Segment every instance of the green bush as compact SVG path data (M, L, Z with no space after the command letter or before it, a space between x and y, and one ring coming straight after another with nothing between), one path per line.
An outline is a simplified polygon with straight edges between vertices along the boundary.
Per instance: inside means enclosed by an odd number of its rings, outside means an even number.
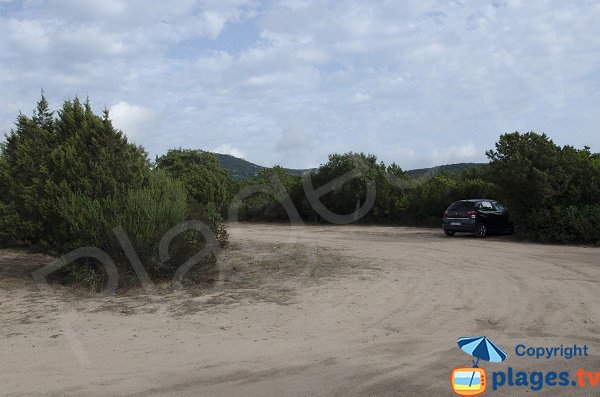
M172 275L172 273L181 262L177 263L172 259L167 263L161 263L158 257L158 248L161 239L169 229L185 221L187 217L187 192L181 183L172 179L164 172L160 170L151 172L148 185L140 189L132 190L127 193L122 201L114 198L120 210L115 214L113 225L122 227L129 237L144 266L150 275L155 277ZM189 253L193 252L194 248L190 246L189 252L178 252L178 259L185 256Z
M187 220L189 213L187 192L181 183L174 180L161 170L155 170L150 174L147 185L138 189L131 190L121 197L102 199L95 199L81 195L74 195L60 202L59 211L62 217L62 231L60 252L66 252L79 247L91 246L103 249L115 261L121 277L127 280L135 273L114 232L117 226L122 228L151 279L171 278L177 269L184 261L198 252L205 244L202 234L194 230L184 232L177 236L169 247L170 260L162 263L159 256L159 245L164 235L172 228ZM89 277L93 273L102 273L102 268L85 260L76 262L66 269L67 278L75 282L83 283L87 280L98 281L97 277ZM214 256L208 255L197 271L211 273L214 269ZM208 226L222 236L225 231L222 224L214 219Z
M54 238L61 235L60 214L56 212L58 200L74 195L84 195L98 200L123 195L127 190L138 188L144 184L150 169L146 154L142 148L128 142L123 133L113 128L106 111L103 117L93 114L89 102L82 103L77 99L65 102L55 119L43 95L32 118L19 114L15 129L8 134L0 155L0 184L2 192L0 197L4 210L10 212L5 222L10 218L11 227L5 230L3 238L7 243L22 242L53 247L62 243Z
M227 172L221 167L215 154L199 150L177 149L171 149L165 155L158 157L155 162L156 168L165 170L170 175L174 178L182 182L188 192L190 200L195 202L207 209L209 205L218 210L221 214L225 214L232 194L233 182Z
M530 132L523 134L516 132L501 136L495 148L486 153L490 160L489 177L498 187L500 198L509 206L511 215L518 228L519 233L527 238L545 242L569 243L574 242L596 243L599 239L598 204L600 197L600 174L599 155L591 153L588 147L577 149L570 146L557 146L547 135Z
M524 230L522 233L526 238L542 242L578 243L583 243L600 244L600 205L588 205L580 207L571 205L569 206L555 206L549 209L538 209L525 219Z
M188 218L198 220L206 224L213 233L220 248L226 248L229 242L227 230L223 217L215 204L209 203L205 205L201 205L196 202L192 202L189 206Z
M328 210L339 215L345 215L354 213L367 199L369 185L374 185L383 178L381 178L386 169L383 163L377 163L377 156L351 152L342 154L331 154L327 163L320 166L317 171L312 174L312 185L316 189L345 175L353 175L353 178L342 184L335 184L330 191L321 196L319 199Z
M201 233L195 230L189 230L176 235L169 247L169 260L160 261L159 248L161 240L167 231L189 219L204 220L222 245L226 244L227 234L218 211L208 202L201 207L193 207L185 181L174 180L167 171L160 169L152 171L145 152L141 147L129 143L122 132L113 128L107 112L101 117L94 114L88 102L82 103L77 99L65 102L55 118L43 96L32 118L19 115L16 129L7 135L5 143L0 146L0 240L3 244L26 244L43 252L59 256L81 247L96 247L105 251L114 261L124 282L133 275L133 268L114 232L114 227L121 226L151 279L171 278L176 269L206 245ZM80 259L53 276L64 281L99 287L107 280L101 266L92 259ZM214 274L215 255L208 255L202 265L195 268L197 274Z
M289 221L289 215L281 202L285 195L294 196L298 189L302 189L300 177L290 175L281 166L275 166L271 168L261 169L255 177L237 183L238 193L243 195L241 203L236 201L233 205L239 205L238 216L240 221ZM243 193L259 187L265 191L258 191L248 195ZM272 179L277 183L274 187Z

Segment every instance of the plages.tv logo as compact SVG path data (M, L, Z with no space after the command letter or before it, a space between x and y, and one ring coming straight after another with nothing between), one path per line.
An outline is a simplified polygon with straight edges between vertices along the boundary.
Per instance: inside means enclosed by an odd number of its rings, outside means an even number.
M485 336L479 336L477 337L462 337L458 339L458 346L466 353L476 358L472 361L473 367L460 367L453 369L450 380L453 391L457 394L463 396L475 396L483 394L486 390L487 384L486 373L483 368L479 368L478 364L480 360L492 362L499 362L503 361L507 358L507 354Z

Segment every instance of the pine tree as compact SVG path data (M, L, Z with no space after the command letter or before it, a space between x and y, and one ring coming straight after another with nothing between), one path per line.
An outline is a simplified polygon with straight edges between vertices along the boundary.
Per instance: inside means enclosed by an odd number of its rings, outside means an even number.
M61 217L56 203L75 194L97 199L102 199L122 194L128 190L141 187L147 178L149 171L148 157L142 148L129 143L123 133L113 128L106 111L102 118L94 114L88 99L83 103L77 98L65 101L56 119L50 110L44 92L31 118L21 114L17 117L16 128L8 134L0 156L2 194L0 198L0 216L3 228L0 238L17 242L46 243L54 244L65 236L60 237Z
M9 239L17 241L38 241L43 232L43 212L42 207L44 186L48 176L48 163L50 159L51 146L54 140L54 122L52 114L49 110L47 101L43 93L31 118L21 114L17 117L16 128L8 134L0 156L2 171L0 175L0 183L3 187L0 199L4 213L0 215L3 220L3 230L0 237L4 240Z

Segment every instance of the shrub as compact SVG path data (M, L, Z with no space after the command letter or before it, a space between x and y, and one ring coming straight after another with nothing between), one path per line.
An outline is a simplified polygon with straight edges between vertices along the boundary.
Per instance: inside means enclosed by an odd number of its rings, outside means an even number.
M540 135L533 132L523 134L515 133L501 135L495 149L486 153L490 159L489 178L498 185L498 191L510 209L513 220L518 226L519 232L525 237L546 242L597 242L599 230L598 201L600 197L600 167L598 161L598 154L592 154L588 147L577 149L570 146L561 147L554 144L550 138L544 134Z
M160 241L168 230L188 219L204 219L222 244L226 244L227 235L218 213L207 203L195 211L191 211L189 195L183 182L175 180L164 170L151 170L145 151L140 147L129 143L123 133L113 128L107 112L101 118L92 112L89 102L82 103L77 99L65 102L56 119L49 110L43 95L32 118L19 115L16 129L7 135L5 143L0 146L0 239L3 244L18 243L31 245L46 253L62 255L81 247L97 247L105 251L114 261L123 279L133 275L133 270L113 230L117 226L122 226L150 278L170 278L183 262L197 253L206 243L200 232L191 230L176 235L169 247L169 260L161 261L159 254ZM104 283L105 275L98 263L91 259L83 259L71 264L55 275L63 280L98 287ZM215 257L210 255L198 269L214 271Z
M62 219L63 234L61 240L60 251L64 253L79 247L92 246L101 248L111 256L117 265L120 275L125 281L134 276L134 271L123 249L114 232L115 227L120 226L126 234L140 260L151 279L171 278L184 261L198 252L206 242L199 232L193 230L178 234L169 247L170 260L162 263L159 256L159 245L166 232L188 219L189 212L187 192L181 183L172 179L163 170L155 170L150 174L147 185L138 189L131 190L121 197L102 199L96 199L81 195L73 195L60 202L59 209ZM95 262L86 260L76 262L67 268L65 274L69 280L80 283L90 280L97 284L99 277L91 277L90 274L102 274L102 269ZM208 256L203 262L201 272L213 272L215 256ZM222 237L227 233L216 219L207 225Z
M196 219L201 221L207 225L212 231L220 248L226 248L229 242L227 230L224 220L216 205L209 203L205 205L201 205L195 202L193 202L189 207L189 213L188 217L191 219Z
M231 196L233 183L228 173L221 167L215 154L199 150L175 149L171 149L164 155L156 158L156 168L165 170L174 178L182 182L188 192L190 199L207 209L209 205L218 210L221 214L225 214Z
M291 199L297 195L298 189L302 189L300 177L290 175L286 170L279 166L275 166L271 168L261 169L255 177L238 183L239 193L241 193L248 188L252 189L256 187L264 188L265 191L257 191L250 195L244 196L241 202L236 201L234 205L239 205L238 220L265 221L289 221L289 215L280 201L287 195ZM279 185L274 186L272 180L274 177Z
M142 148L129 143L124 135L113 127L106 111L103 118L92 113L89 102L82 103L77 99L65 102L55 119L43 95L32 118L21 115L17 118L16 128L7 135L0 156L0 182L3 192L0 200L5 210L9 211L12 225L4 239L14 242L26 242L53 247L61 243L54 238L61 235L60 215L56 212L58 200L74 195L84 195L98 200L122 195L125 191L142 186L150 170L146 154Z
M568 206L555 206L549 209L538 209L525 219L524 231L522 234L527 238L543 242L574 243L578 242L583 243L600 244L600 205L588 205L580 207L572 205Z

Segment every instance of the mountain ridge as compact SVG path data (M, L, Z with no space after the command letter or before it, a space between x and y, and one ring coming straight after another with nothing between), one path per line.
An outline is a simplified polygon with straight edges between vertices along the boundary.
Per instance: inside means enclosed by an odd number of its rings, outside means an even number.
M228 154L214 153L217 157L220 163L221 167L228 171L231 176L234 180L241 180L251 178L257 175L259 171L270 167L261 166L244 159L233 156ZM417 177L428 174L432 172L436 173L444 171L454 174L459 174L466 169L480 167L486 163L468 163L459 163L447 164L433 167L413 169L404 171L411 177ZM315 170L315 168L305 169L284 168L290 175L300 176L305 172Z

